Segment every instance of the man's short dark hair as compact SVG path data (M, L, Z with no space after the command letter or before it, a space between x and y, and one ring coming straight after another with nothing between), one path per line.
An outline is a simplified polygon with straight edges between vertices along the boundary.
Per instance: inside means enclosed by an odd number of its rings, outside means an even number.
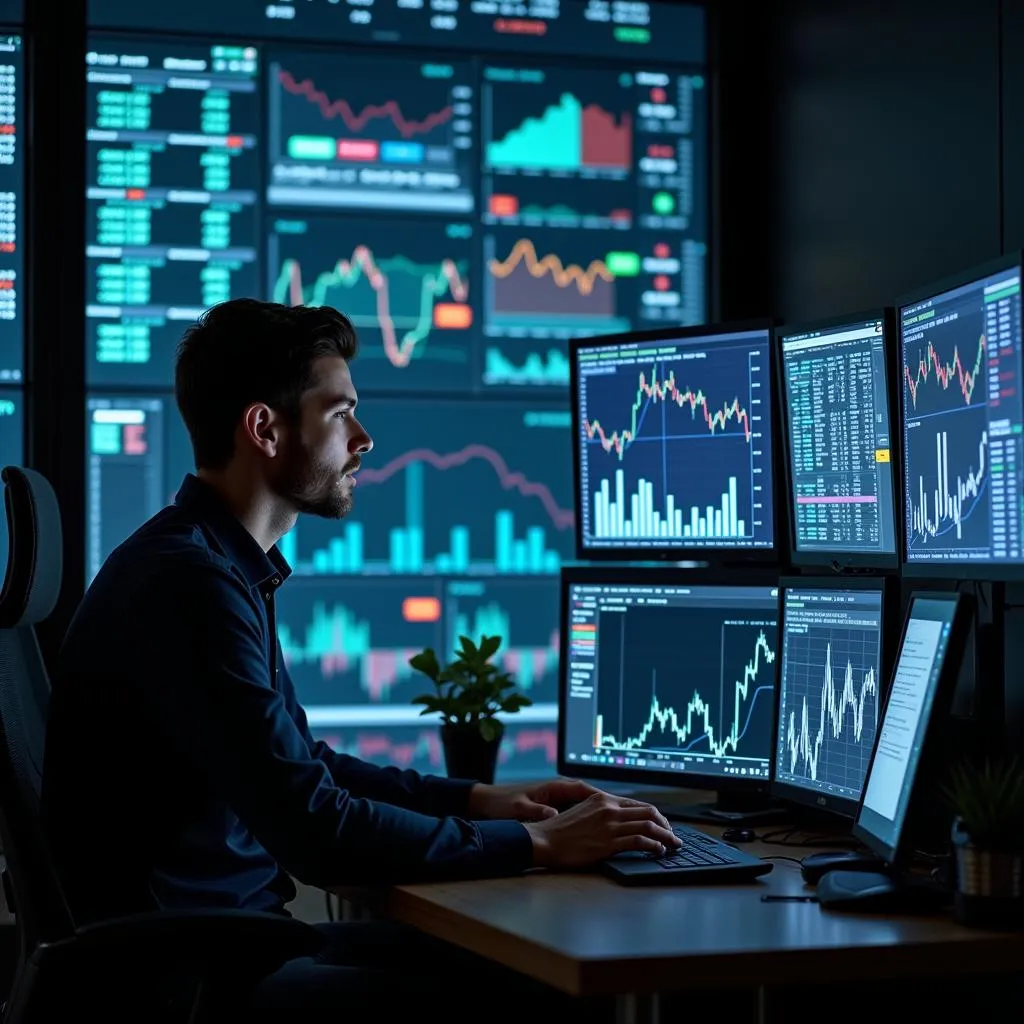
M185 333L177 349L175 372L175 393L177 404L191 438L197 469L222 469L234 454L236 428L243 411L254 402L262 402L288 416L297 416L301 397L311 384L313 364L323 356L338 356L348 361L357 355L357 337L350 319L332 307L291 306L252 299L234 299L209 308Z

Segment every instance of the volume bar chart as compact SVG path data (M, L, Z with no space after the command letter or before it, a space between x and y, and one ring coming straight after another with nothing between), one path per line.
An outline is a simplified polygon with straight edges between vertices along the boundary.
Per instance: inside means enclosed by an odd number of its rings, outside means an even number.
M663 510L654 508L654 488L651 481L640 478L635 491L627 497L624 471L616 470L613 485L606 477L593 497L593 512L594 536L599 539L610 538L657 539L728 538L743 539L749 536L745 520L737 516L737 479L729 477L727 491L722 493L719 506L708 505L702 508L691 506L684 516L684 509L677 508L675 495L666 494Z

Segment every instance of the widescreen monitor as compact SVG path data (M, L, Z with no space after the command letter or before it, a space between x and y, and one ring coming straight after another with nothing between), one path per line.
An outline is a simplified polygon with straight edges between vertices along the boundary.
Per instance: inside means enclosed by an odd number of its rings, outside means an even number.
M559 770L565 774L626 782L662 784L728 792L767 793L771 751L775 663L778 644L778 582L754 571L729 582L695 571L684 574L649 568L579 567L562 571L562 624L559 696Z
M845 568L896 568L899 560L895 505L895 448L892 437L896 405L890 385L889 362L896 341L894 312L880 311L821 323L777 328L776 335L781 373L781 409L788 501L788 520L792 560L795 565Z
M905 855L915 791L926 778L937 785L935 755L956 683L972 613L969 597L963 593L915 593L911 598L888 697L879 724L861 802L853 829L854 835L892 865Z
M886 618L885 581L880 578L815 579L810 577L781 580L780 629L774 744L770 788L773 797L853 818L860 800L887 683L884 635Z
M776 527L770 325L712 326L573 340L570 351L571 391L576 481L577 554L583 560L775 559Z
M910 574L979 579L1011 579L1024 577L1024 384L1021 347L1021 255L1015 254L904 299L899 306L902 364L903 491L905 527L904 572Z
M173 399L174 353L183 331L204 308L235 297L336 306L351 317L361 344L352 372L374 449L364 460L354 510L341 522L304 516L280 544L294 571L278 600L284 654L317 737L364 759L436 773L445 771L436 729L408 700L421 690L407 659L424 645L450 651L459 632L502 635L500 662L535 703L505 731L498 778L538 777L554 768L559 570L575 553L568 390L570 337L705 322L710 288L710 81L705 5L673 2L533 4L511 12L505 4L226 0L147 4L128 0L89 0L85 54L86 296L84 349L89 435L85 524L90 579L111 549L173 495L193 460Z

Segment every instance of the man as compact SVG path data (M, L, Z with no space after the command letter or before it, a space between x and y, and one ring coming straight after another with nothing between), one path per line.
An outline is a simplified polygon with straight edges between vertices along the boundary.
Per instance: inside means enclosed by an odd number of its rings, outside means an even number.
M358 469L373 443L356 416L357 397L349 366L357 351L351 322L337 311L236 299L211 309L182 338L175 369L176 399L193 444L197 474L187 476L174 502L113 551L92 584L68 631L54 680L43 787L44 821L73 914L79 922L154 908L236 907L282 914L295 893L291 875L312 886L516 874L534 866L580 868L624 850L658 851L677 841L656 809L565 780L523 788L481 785L373 766L314 742L276 640L274 596L291 571L274 546L303 513L339 520L352 509ZM348 938L330 964L346 986L355 984L343 965L365 959ZM429 431L429 421L410 425L410 432Z

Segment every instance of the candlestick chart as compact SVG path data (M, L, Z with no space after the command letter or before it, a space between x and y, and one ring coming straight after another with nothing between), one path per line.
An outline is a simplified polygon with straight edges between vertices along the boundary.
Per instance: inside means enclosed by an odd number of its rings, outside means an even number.
M641 543L649 546L682 547L722 546L753 547L772 544L772 473L767 351L750 344L711 346L672 358L632 354L596 365L581 359L579 378L580 433L576 440L579 450L582 507L580 514L585 545L593 549Z

